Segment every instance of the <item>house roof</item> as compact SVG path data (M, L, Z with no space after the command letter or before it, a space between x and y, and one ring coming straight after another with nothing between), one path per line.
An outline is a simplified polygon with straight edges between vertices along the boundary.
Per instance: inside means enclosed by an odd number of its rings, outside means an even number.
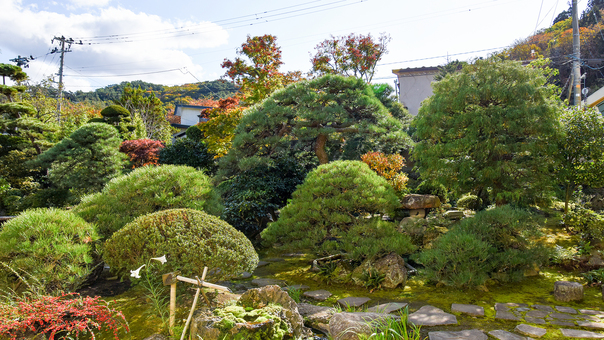
M429 75L437 73L440 69L437 67L420 67L416 68L396 69L395 69L391 71L395 74L396 74L401 77L408 77L422 75Z
M604 86L597 91L592 94L585 99L585 102L588 107L593 107L597 106L603 102L604 102Z

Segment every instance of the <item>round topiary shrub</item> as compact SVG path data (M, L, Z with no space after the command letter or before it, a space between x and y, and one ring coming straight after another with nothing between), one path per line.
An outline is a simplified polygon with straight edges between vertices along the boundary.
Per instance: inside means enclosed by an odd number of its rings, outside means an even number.
M222 208L219 202L219 197L215 192L209 178L203 172L187 166L164 165L160 166L138 168L126 175L115 178L108 183L100 193L84 197L79 205L74 208L74 212L89 222L95 224L100 235L105 239L137 217L162 210L178 208L188 208L202 210L217 216L221 214Z
M78 288L91 273L94 260L92 253L99 238L93 226L71 212L51 208L49 209L37 209L27 210L4 224L0 233L0 260L21 275L30 284L32 276L46 291L72 291ZM21 279L14 274L7 266L0 266L0 274L9 284Z
M180 270L182 276L191 277L201 274L204 266L208 266L213 280L221 280L240 274L245 271L252 272L258 264L258 256L249 240L240 232L218 218L197 210L187 209L171 209L139 217L114 234L111 238L106 241L103 255L106 262L113 270L126 271L135 269L146 263L150 258L166 255L167 261L162 269L166 271Z
M261 234L265 243L270 244L279 243L284 248L293 250L312 249L319 253L345 251L360 243L369 244L368 238L378 239L378 235L406 239L400 243L408 244L409 248L397 250L397 253L406 253L411 250L411 245L406 235L387 232L383 228L394 229L394 225L382 226L378 231L374 219L381 219L381 214L391 213L400 204L392 188L383 177L379 176L364 163L359 161L337 161L320 166L311 172L293 194L291 200L282 210L278 221L270 224ZM371 253L380 253L379 249L372 248ZM353 256L358 259L363 258L363 253Z
M481 209L483 205L483 203L482 199L475 195L469 194L462 196L457 202L457 207L463 209L467 209L477 211Z
M159 158L158 162L161 164L186 165L202 170L209 174L213 174L216 169L216 162L214 158L215 155L209 152L206 145L201 140L195 140L188 138L177 139L173 144L168 145L159 152Z

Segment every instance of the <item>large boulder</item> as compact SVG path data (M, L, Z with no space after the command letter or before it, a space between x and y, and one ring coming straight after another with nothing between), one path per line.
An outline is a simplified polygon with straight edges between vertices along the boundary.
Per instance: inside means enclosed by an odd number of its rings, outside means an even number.
M407 271L404 259L396 253L390 253L384 257L376 259L369 259L365 261L353 271L352 276L354 282L358 284L362 284L361 278L364 272L375 270L381 275L384 275L384 280L380 283L382 288L392 289L402 285L404 287L407 277Z
M314 305L306 303L299 303L298 306L300 315L304 318L305 325L320 331L326 334L329 334L329 324L330 320L335 313L335 309L331 307L319 306Z
M303 319L299 313L297 304L287 293L281 290L279 286L274 285L249 290L243 294L235 306L229 306L201 312L193 321L191 325L191 335L195 338L200 337L205 340L221 339L225 338L229 339L236 334L238 338L264 340L299 338L309 336L311 331L304 326Z
M441 204L440 200L438 196L430 195L409 194L404 196L401 201L401 205L402 209L412 210L417 209L421 209L438 208Z

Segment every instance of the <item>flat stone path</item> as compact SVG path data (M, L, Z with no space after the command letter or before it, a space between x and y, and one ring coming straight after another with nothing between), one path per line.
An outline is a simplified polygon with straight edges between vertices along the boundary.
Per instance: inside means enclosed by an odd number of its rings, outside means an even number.
M582 330L568 329L560 329L562 335L568 338L594 339L600 339L604 338L604 334L587 331Z
M397 312L405 308L408 304L406 303L388 303L384 304L381 304L367 309L368 312L383 313L392 313Z
M489 332L488 331L488 335L500 340L527 340L527 338L504 330L494 330Z
M521 324L516 326L515 331L520 334L532 337L539 338L543 336L547 333L547 330L542 328L532 326L524 324Z
M317 290L313 291L307 291L303 293L303 296L319 301L324 301L328 299L332 295L329 291L325 290Z
M479 306L467 304L457 304L453 303L451 307L452 312L457 312L470 315L473 316L484 316L484 308Z
M285 282L281 280L273 279L261 278L257 278L259 279L253 279L251 284L260 287L271 285L285 286Z
M344 308L353 307L360 307L371 301L371 299L366 297L348 297L338 300L337 302L340 306Z
M436 331L428 333L429 340L487 340L489 337L480 330L476 329L467 330L451 332L445 331Z
M455 315L447 313L440 309L433 306L428 305L421 307L417 312L411 313L408 317L408 322L420 326L431 326L448 325L457 324L457 319Z

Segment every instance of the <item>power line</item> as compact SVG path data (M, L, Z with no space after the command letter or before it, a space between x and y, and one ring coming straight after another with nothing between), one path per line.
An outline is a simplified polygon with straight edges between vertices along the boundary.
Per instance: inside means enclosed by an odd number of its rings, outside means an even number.
M376 66L382 66L395 64L412 62L419 61L429 60L433 59L444 58L452 56L455 56L468 54L481 52L497 50L500 50L506 47L499 47L497 48L493 48L480 50L465 52L453 54L449 54L440 56L436 56L423 58L410 60L400 61L388 63L377 64Z
M84 78L93 77L118 77L133 76L144 75L162 73L177 71L182 70L179 68L175 68L177 69L173 69L158 71L142 73L129 74L115 75L84 75L80 76L76 75L67 75L65 76L78 77L86 77Z

